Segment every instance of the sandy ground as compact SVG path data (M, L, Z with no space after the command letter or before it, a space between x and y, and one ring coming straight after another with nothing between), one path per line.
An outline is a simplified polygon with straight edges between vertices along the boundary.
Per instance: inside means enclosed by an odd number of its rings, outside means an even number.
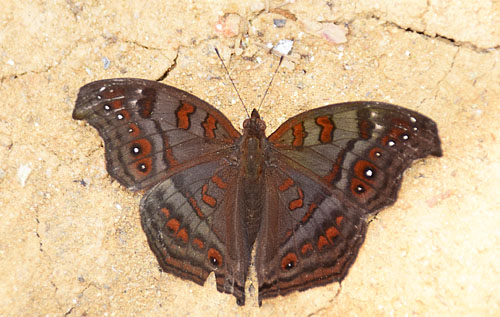
M497 183L500 179L500 3L496 1L385 1L304 1L270 1L267 12L263 1L130 1L122 3L107 1L36 1L26 4L8 0L0 2L0 275L0 315L80 316L85 315L233 315L246 316L278 314L297 315L498 315L500 311L500 197ZM358 258L341 286L337 283L265 301L260 309L250 298L246 307L237 306L233 297L216 292L213 278L202 287L161 272L140 227L138 203L143 193L131 193L112 181L105 171L103 143L94 129L70 118L79 86L94 80L116 77L154 78L188 91L214 104L239 127L246 115L212 48L219 47L243 98L250 107L258 104L279 58L268 49L282 39L293 40L293 48L279 72L261 110L271 132L289 116L326 104L354 100L380 100L402 105L428 115L438 123L445 156L417 162L406 172L398 203L382 212L371 224ZM337 25L348 29L345 42L329 33ZM274 27L274 19L286 19L284 27Z

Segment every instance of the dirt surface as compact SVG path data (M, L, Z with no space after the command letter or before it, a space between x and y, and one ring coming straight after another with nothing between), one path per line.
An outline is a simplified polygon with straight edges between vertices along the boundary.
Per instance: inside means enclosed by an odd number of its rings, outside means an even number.
M500 178L500 5L499 1L397 1L325 1L272 1L268 3L256 1L131 1L121 3L110 1L34 1L29 4L8 0L0 2L0 236L0 315L48 315L53 316L112 315L285 315L498 315L500 311L500 197L497 183ZM203 287L160 271L140 226L138 203L143 193L132 193L112 181L105 170L103 142L92 127L70 119L79 87L88 82L111 77L137 77L159 80L188 91L218 107L239 128L246 115L212 48L218 47L247 106L258 105L280 57L269 50L281 40L293 40L293 49L286 58L260 112L267 122L269 134L290 116L326 104L355 100L378 100L398 104L426 114L438 123L445 157L418 161L406 172L397 204L381 212L372 222L358 258L341 286L337 283L265 301L260 309L251 296L246 307L237 306L233 297L216 292L213 276ZM342 29L348 30L344 41Z

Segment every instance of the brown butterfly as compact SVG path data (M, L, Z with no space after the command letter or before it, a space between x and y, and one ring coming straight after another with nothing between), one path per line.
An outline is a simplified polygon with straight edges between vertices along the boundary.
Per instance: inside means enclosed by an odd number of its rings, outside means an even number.
M245 284L251 259L252 248L256 249L255 268L257 273L259 300L337 281L342 281L355 259L366 234L368 216L395 202L400 185L403 171L415 160L430 155L441 156L442 152L436 124L430 119L414 111L386 103L365 101L334 104L304 112L289 119L267 138L265 134L266 125L255 109L244 123L242 135L222 113L206 102L182 90L153 81L128 78L93 81L80 89L73 114L74 119L85 120L98 130L105 143L108 173L129 189L147 191L140 204L141 223L151 248L163 270L202 285L210 273L214 270L218 291L234 294L241 306L245 301Z

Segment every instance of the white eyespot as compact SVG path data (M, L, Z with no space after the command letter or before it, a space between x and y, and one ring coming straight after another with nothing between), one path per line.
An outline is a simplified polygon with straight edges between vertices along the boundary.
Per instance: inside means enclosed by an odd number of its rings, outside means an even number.
M366 169L365 172L365 176L368 177L372 177L373 175L373 170L371 169Z
M413 131L417 131L419 129L417 127L413 127Z
M111 109L110 105L109 104L105 104L103 108L104 108L105 111L110 111Z
M103 88L102 86L99 90L99 92L102 92L107 88L103 86Z
M101 101L102 97L101 95L97 95L96 97L99 101L100 99Z
M410 119L411 122L415 123L417 121L415 117L411 116Z
M393 146L396 144L393 140L389 140L391 141L388 141L388 146L392 147Z
M376 153L375 151L375 155L376 157L380 157L383 155L381 153L377 151Z
M113 93L114 91L114 89L110 89L110 93Z
M131 129L130 127L128 130L128 133L132 133L133 131L132 127Z
M403 140L408 140L409 138L410 137L406 134L402 135L402 137Z
M136 154L140 153L140 151L139 147L135 146L137 147L133 147L132 150L134 154Z
M120 120L124 119L124 116L121 114L117 114L117 119Z

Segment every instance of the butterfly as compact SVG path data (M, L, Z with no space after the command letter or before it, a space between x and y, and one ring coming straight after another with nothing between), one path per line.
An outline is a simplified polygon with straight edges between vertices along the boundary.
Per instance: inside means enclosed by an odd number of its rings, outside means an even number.
M244 122L242 134L215 107L187 92L158 82L141 79L118 78L91 82L80 89L73 114L74 119L85 120L97 130L104 141L107 172L122 185L134 191L145 190L140 205L141 223L150 247L164 271L203 285L209 274L214 271L218 291L233 294L240 306L245 304L245 287L254 248L259 300L343 280L354 261L365 238L368 218L382 208L395 202L404 171L413 161L430 155L441 156L442 152L436 124L426 116L396 105L372 101L347 102L325 106L301 113L289 119L266 138L266 125L256 109Z

